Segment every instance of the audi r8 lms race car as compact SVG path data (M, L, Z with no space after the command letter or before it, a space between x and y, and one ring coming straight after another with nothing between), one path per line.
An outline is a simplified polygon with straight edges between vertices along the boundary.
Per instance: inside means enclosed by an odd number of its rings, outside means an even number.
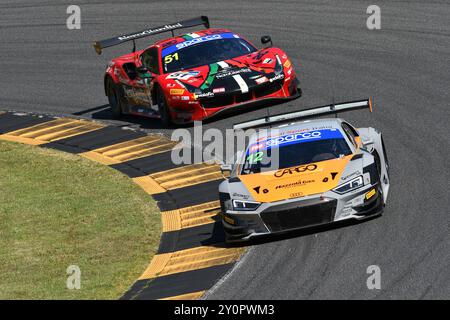
M256 236L321 225L348 219L363 219L381 214L387 198L389 189L389 172L388 162L381 133L373 128L355 128L346 121L338 118L303 120L311 117L364 108L372 109L371 100L362 100L309 109L297 112L274 116L235 125L234 129L246 129L283 123L278 127L267 129L266 133L256 133L250 136L248 146L236 164L231 167L226 165L222 166L223 171L231 171L230 177L219 185L219 189L223 223L228 240L246 240ZM265 158L276 155L272 160L264 163Z
M96 42L94 46L97 53L101 55L102 49L129 41L133 41L133 52L113 59L108 64L104 78L104 87L113 115L130 114L160 118L164 125L172 123L187 123L208 118L225 110L296 98L300 96L299 82L291 62L285 52L278 48L271 47L272 42L270 36L262 36L261 42L270 46L259 50L240 35L229 30L209 28L209 21L206 16L200 17ZM142 50L136 51L135 39L170 31L173 37L158 42ZM174 30L198 26L203 24L207 29L174 37Z

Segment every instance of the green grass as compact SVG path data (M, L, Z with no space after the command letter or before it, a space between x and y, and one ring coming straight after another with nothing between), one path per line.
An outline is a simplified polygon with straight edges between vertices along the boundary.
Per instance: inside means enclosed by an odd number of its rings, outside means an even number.
M112 169L71 154L30 146L0 141L0 299L115 299L121 296L145 269L158 246L161 232L160 213L151 197L137 186L127 177ZM69 265L77 265L81 270L81 289L69 290L66 285L68 275L65 271Z

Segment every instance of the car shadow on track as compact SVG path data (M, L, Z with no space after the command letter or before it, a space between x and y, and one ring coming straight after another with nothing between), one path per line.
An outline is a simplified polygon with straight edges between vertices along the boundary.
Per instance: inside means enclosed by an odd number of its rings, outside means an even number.
M124 122L132 125L136 125L141 129L159 129L172 130L178 128L189 128L193 127L193 123L181 124L175 124L168 127L164 126L158 118L148 118L140 116L128 115L123 115L119 118L115 118L111 112L109 104L101 105L81 110L71 114L78 116L90 115L92 119L96 120L113 121ZM215 122L230 119L233 123L234 117L255 111L261 109L267 109L267 115L274 115L278 114L272 108L282 104L289 104L296 100L291 100L289 101L279 101L252 106L245 108L240 108L238 111L232 108L228 110L226 108L224 111L202 121L203 125L213 124Z
M295 230L283 233L268 235L257 237L248 241L229 243L228 246L231 247L245 247L257 245L261 245L269 243L307 236L314 234L320 233L342 228L351 227L371 221L381 217L381 215L375 215L367 218L363 220L347 220L335 222L327 225L309 228L301 230Z
M90 114L90 117L95 120L111 121L129 124L130 125L135 125L142 129L172 129L172 127L164 127L161 122L158 118L148 118L130 115L123 115L119 118L114 117L110 109L109 103L102 105L86 109L73 113L73 115L80 116L86 115Z

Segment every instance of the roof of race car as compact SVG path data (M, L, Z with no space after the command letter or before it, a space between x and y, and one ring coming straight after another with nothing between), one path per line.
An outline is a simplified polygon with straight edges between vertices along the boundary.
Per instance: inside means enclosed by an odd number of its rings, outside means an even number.
M250 136L249 141L249 145L256 142L276 137L283 136L289 134L305 132L317 130L332 129L336 129L342 132L341 123L343 119L335 118L327 118L325 119L320 119L308 120L297 122L285 124L275 127L268 129L262 129Z

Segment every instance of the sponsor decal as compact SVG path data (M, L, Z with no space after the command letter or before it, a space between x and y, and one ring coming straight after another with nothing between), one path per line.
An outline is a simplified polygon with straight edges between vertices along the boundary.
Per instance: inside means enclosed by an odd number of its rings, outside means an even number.
M284 74L281 74L277 75L269 79L270 82L273 82L279 80L284 79Z
M214 95L214 93L212 92L206 92L208 93L194 94L195 99L203 98L207 98L215 96Z
M176 84L174 83L169 83L165 86L168 88L172 88L176 86Z
M245 199L245 200L249 199L249 195L241 194L234 192L232 195L233 198L238 198Z
M237 75L243 73L247 73L251 72L251 69L247 68L243 68L241 69L230 71L219 73L216 76L216 78L220 79L221 78L229 77L235 75Z
M282 65L286 68L291 68L289 67L293 64L289 61L291 60L286 60L284 64Z
M305 184L315 183L315 180L313 179L309 179L311 180L299 180L295 182L284 184L278 185L274 188L277 189L282 189L291 188L301 186L307 185Z
M273 62L273 59L269 58L267 58L263 60L263 64L269 64Z
M186 41L177 43L166 47L162 50L162 57L164 58L166 55L171 54L179 50L196 44L215 40L224 39L230 39L235 38L233 34L228 32L214 33L216 32L209 32L209 34L199 37L190 39L186 39Z
M188 40L181 43L175 45L177 49L180 49L199 43L214 40L222 39L222 37L220 34L216 34L214 35L209 35L202 37L193 38L192 40Z
M185 90L183 89L170 89L170 94L173 95L180 95L184 94Z
M191 98L188 96L183 96L182 95L181 100L187 101Z
M145 30L141 32L133 34L121 36L118 37L118 40L128 40L133 39L144 36L153 34L153 33L170 30L177 28L183 27L182 24L178 23L176 24L168 24L162 27L158 28Z
M263 202L271 202L283 200L288 198L301 197L316 194L321 194L330 190L338 186L341 172L343 172L352 156L350 155L342 158L323 161L300 165L288 168L282 168L276 171L264 172L252 174L243 174L238 176L251 194L254 201ZM334 180L331 179L330 172L338 172ZM328 183L322 183L323 177L328 177ZM264 193L260 190L264 188L270 191L266 194L262 194ZM259 194L253 187L260 186Z
M259 150L264 150L269 149L273 147L281 147L287 145L325 139L331 139L342 138L342 135L340 131L336 129L326 129L324 130L317 130L302 132L298 132L294 133L286 134L276 137L272 137L268 139L250 145L248 149L247 154L252 153Z
M267 82L268 80L269 79L265 76L262 76L262 77L255 80L255 81L257 84L261 84Z
M187 80L198 75L199 75L200 72L195 70L190 70L192 71L178 72L172 73L167 76L166 79L172 79L183 80Z
M368 200L373 197L376 193L376 189L374 189L370 190L367 194L366 192L365 199Z
M314 126L305 128L295 129L290 129L285 131L281 131L276 134L272 134L267 137L262 135L262 136L255 141L260 142L269 138L273 138L286 135L304 132L312 131L329 129L333 131L337 129L332 126L326 125L322 125L324 126Z
M308 171L313 171L317 169L317 165L315 164L309 164L307 165L303 165L291 168L288 168L276 171L274 174L275 177L280 178L284 176L285 174L289 174L290 175L296 173L300 173Z
M213 93L221 93L225 92L225 88L223 87L221 88L217 88L213 89Z

